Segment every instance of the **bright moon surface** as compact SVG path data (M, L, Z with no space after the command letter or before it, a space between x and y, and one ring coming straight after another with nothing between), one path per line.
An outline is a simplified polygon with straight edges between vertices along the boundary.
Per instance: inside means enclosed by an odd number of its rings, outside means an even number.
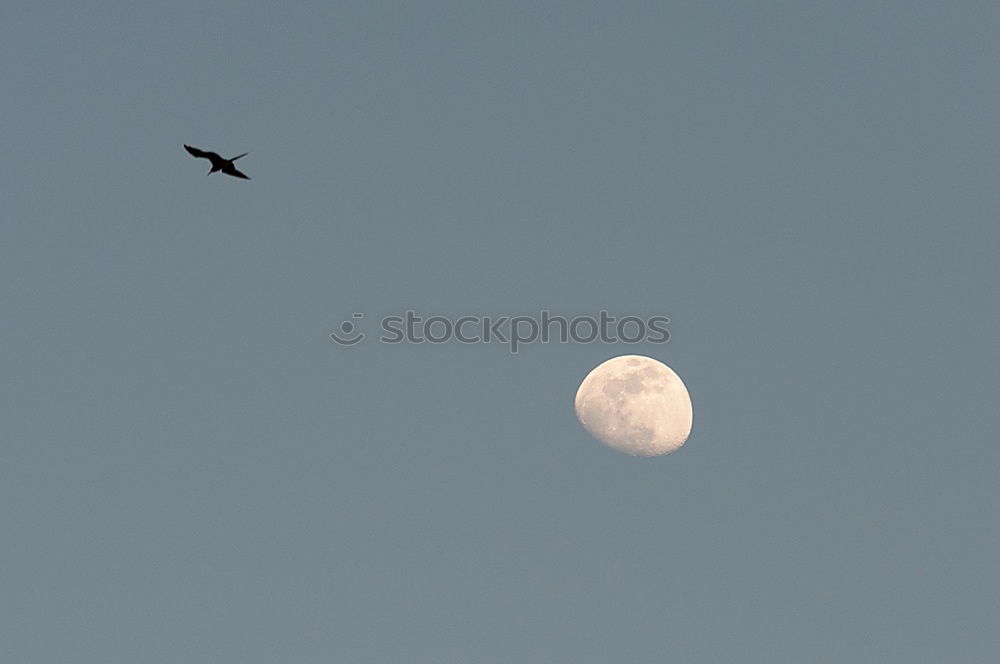
M649 357L634 355L626 355L607 360L591 371L582 382L576 394L575 405L576 414L583 426L597 439L613 449L635 456L658 456L678 450L686 441L690 433L693 415L690 397L685 385L677 374L664 364Z

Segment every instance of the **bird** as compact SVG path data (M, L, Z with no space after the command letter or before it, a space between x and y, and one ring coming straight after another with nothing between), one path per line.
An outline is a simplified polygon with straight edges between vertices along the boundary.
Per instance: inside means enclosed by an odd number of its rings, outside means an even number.
M223 158L215 152L205 151L183 144L186 151L194 157L209 159L212 165L211 169L207 175L220 171L225 174L244 179L251 180L248 176L236 169L233 162L249 153L244 153L227 160Z

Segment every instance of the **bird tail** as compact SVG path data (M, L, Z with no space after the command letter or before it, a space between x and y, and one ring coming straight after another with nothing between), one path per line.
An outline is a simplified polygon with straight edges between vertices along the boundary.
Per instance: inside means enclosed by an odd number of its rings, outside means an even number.
M231 162L235 161L250 153L244 153L230 159Z

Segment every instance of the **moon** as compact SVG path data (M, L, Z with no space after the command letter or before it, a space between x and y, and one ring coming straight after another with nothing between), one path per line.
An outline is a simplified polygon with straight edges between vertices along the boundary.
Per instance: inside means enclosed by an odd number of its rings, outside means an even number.
M676 451L686 442L692 427L692 406L688 390L678 375L666 365L649 357L634 355L624 355L607 360L591 371L582 382L575 396L575 410L578 418L586 430L598 440L611 448L633 456L657 456Z

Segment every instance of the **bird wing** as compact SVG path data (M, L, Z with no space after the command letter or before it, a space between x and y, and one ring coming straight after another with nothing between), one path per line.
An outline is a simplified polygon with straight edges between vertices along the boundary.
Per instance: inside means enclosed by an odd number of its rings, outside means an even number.
M204 158L208 159L213 163L224 161L217 153L205 151L189 146L185 144L184 146L188 153L197 158Z
M238 170L230 163L225 166L221 169L221 172L232 176L244 179L251 179L243 173Z

